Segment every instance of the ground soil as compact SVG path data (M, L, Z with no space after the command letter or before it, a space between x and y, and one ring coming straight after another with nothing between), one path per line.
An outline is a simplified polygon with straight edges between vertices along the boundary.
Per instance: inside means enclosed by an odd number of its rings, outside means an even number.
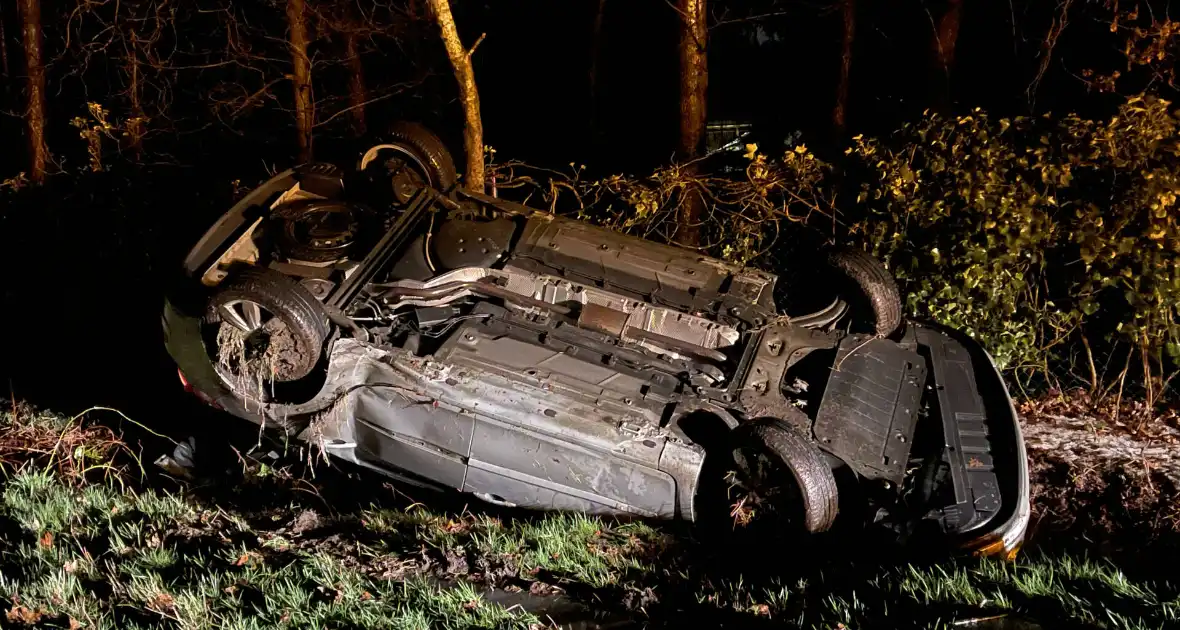
M1180 430L1175 428L1175 411L1150 414L1139 403L1127 403L1116 409L1110 400L1096 405L1083 394L1054 395L1021 405L1024 433L1029 453L1032 494L1032 517L1028 539L1028 548L1070 549L1119 559L1131 566L1162 566L1180 559L1180 504L1176 500L1180 479Z

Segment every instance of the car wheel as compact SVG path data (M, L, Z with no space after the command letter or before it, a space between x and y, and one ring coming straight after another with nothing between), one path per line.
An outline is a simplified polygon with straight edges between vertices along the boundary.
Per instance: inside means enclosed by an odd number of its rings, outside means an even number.
M733 440L733 469L729 476L730 487L731 513L735 521L771 518L801 525L807 532L816 533L828 530L833 524L838 512L838 491L833 473L822 453L801 433L785 421L774 418L761 418L734 429Z
M855 249L838 249L828 255L828 265L840 274L839 280L848 285L852 293L857 293L863 306L855 310L871 312L872 320L869 324L876 335L883 337L891 335L900 327L902 319L902 305L899 288L895 279L879 260L866 252Z
M277 383L297 381L309 375L319 362L328 332L328 320L321 305L308 290L283 274L263 267L246 266L226 279L211 300L206 321L219 323L215 361L240 376L249 377L259 385L266 381Z
M390 126L384 137L384 142L368 149L361 159L360 170L364 170L380 156L386 159L385 165L392 178L395 192L400 198L406 195L405 191L426 185L442 191L450 190L459 179L453 158L440 138L424 126L413 122L399 121Z

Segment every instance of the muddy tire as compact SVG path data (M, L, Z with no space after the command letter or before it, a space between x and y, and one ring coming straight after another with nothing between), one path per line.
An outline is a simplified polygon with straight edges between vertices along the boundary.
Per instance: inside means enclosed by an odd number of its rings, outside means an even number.
M256 330L248 330L250 324L256 324L256 329L281 337L282 346L273 357L268 376L275 382L293 382L308 376L319 362L328 333L328 319L322 306L308 290L283 274L263 267L245 266L225 280L210 302L210 310L207 321L214 318L226 323L234 314L238 320L246 321L236 311L243 305L252 305L243 310L251 314L256 310L269 314L270 318L264 324L260 316L258 322L247 322L247 327L237 326L246 333L253 334Z
M838 512L838 491L834 475L823 454L803 435L788 423L775 418L761 418L734 429L734 458L747 489L763 511L776 512L800 523L807 532L814 533L826 531L832 527ZM793 479L794 487L787 489Z
M409 149L418 159L431 186L439 190L446 191L453 187L457 181L457 172L453 158L440 138L424 126L413 122L399 121L391 125L385 137L385 141L391 144L399 144Z
M840 249L829 253L827 262L839 275L841 280L857 293L863 306L860 310L868 310L871 314L871 328L876 335L883 337L891 335L900 327L902 319L902 303L898 286L894 277L878 259L863 251L855 249ZM853 307L857 306L854 300Z

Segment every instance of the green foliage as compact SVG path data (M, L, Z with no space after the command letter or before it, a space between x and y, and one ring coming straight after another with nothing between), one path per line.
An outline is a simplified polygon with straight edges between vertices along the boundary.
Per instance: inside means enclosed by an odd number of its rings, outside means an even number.
M750 612L773 619L792 620L801 628L878 627L882 618L899 620L888 627L915 628L943 628L970 627L972 621L1031 612L1039 623L1053 621L1068 626L1139 630L1169 627L1180 619L1175 587L1165 582L1132 581L1113 564L1084 557L1033 555L1014 563L969 559L930 565L907 565L871 572L854 582L843 582L838 575L823 576L817 581L800 580L784 583L745 584L740 581L702 587L697 594L698 602ZM1053 610L1052 617L1039 617L1046 610ZM914 611L923 611L921 615L906 615Z
M1147 97L1130 98L1110 120L1095 121L1073 116L992 120L981 111L953 119L932 115L885 140L858 138L848 152L865 174L850 238L865 244L886 260L908 290L910 311L967 331L982 340L1003 367L1044 366L1044 350L1072 340L1075 332L1129 340L1155 358L1165 348L1175 354L1180 337L1180 232L1174 207L1180 183L1180 123L1168 101Z
M260 533L248 528L235 532L233 514L206 510L185 495L148 491L136 492L109 482L84 485L70 484L50 472L26 470L7 478L0 503L0 521L10 525L0 537L0 598L9 622L42 623L45 627L98 628L154 627L190 630L209 628L530 628L539 622L534 616L489 602L470 584L445 585L417 575L403 582L375 579L360 569L353 546L279 550L260 545ZM400 520L399 525L422 525L430 519Z
M542 569L597 587L617 584L627 571L645 572L652 570L636 557L646 551L644 538L651 538L655 532L641 524L611 526L599 519L578 514L555 514L542 520L521 523L518 537L523 551L520 562L525 570Z
M802 146L771 159L749 144L744 171L707 175L708 166L672 165L643 178L615 175L595 180L584 179L584 167L573 168L570 175L546 170L536 177L520 162L489 166L504 190L525 189L525 202L576 215L628 233L671 241L684 198L699 194L705 201L702 249L733 262L775 266L776 250L793 246L789 224L806 224L825 237L870 250L884 260L905 288L909 314L961 329L981 341L1003 369L1048 372L1051 363L1090 342L1127 343L1140 350L1155 382L1180 353L1180 229L1175 210L1180 181L1180 122L1167 100L1144 96L1127 99L1111 119L1091 120L1074 115L993 119L980 109L958 118L930 114L884 139L855 137L839 172Z
M484 555L509 561L526 574L542 570L600 588L617 584L630 572L652 570L643 561L659 549L659 536L651 527L638 523L619 523L578 514L554 513L539 519L512 520L507 523L487 516L451 518L416 506L406 510L370 510L362 517L366 528L381 535L390 543L404 544L409 541L428 545L444 552L458 552L473 549Z
M1047 330L1067 330L1077 321L1071 310L1052 310L1042 284L1049 253L1060 241L1058 189L1069 185L1072 167L1058 158L1040 120L1023 119L993 121L977 110L973 115L950 119L932 115L917 124L907 125L888 142L857 137L848 154L863 162L867 176L858 197L859 214L850 234L884 259L907 290L910 312L969 332L986 343L1000 365L1010 366L1036 361Z

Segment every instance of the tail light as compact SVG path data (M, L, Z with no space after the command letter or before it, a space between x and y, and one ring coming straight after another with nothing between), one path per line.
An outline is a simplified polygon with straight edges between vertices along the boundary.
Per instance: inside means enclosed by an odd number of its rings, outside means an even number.
M193 387L183 373L178 368L178 375L185 392L195 395L199 400L212 407L219 410L223 410L223 407L212 397Z

